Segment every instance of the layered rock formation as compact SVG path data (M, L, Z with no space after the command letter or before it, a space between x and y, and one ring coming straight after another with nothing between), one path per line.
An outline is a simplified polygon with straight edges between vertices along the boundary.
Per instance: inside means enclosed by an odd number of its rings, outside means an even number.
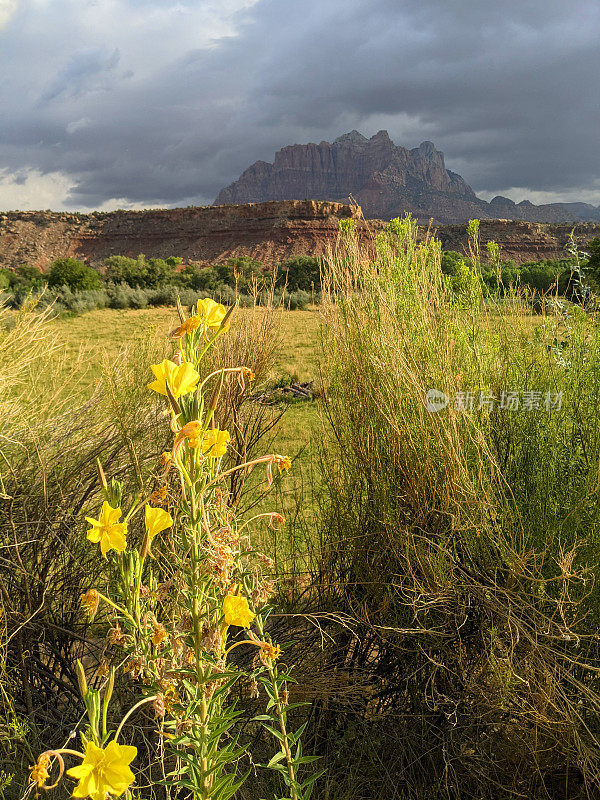
M175 209L78 214L59 212L16 212L0 213L0 265L13 268L24 262L44 269L57 257L74 256L93 265L101 265L109 255L161 257L178 256L187 261L218 263L231 257L250 256L271 266L297 254L323 254L337 239L340 218L354 218L360 227L360 209L335 203L306 201L287 201L228 207L194 207Z
M249 256L271 266L295 255L322 255L336 244L340 219L355 219L357 233L368 244L384 223L376 220L365 222L358 207L327 202L303 201L288 201L234 206L81 214L42 212L12 212L0 214L0 266L13 268L25 262L45 269L56 257L73 256L100 267L108 256L117 254L133 257L143 253L149 257L181 256L185 261L220 263L230 257ZM501 220L482 220L480 229L482 244L492 239L501 245L504 258L514 258L517 262L564 257L564 246L573 227L582 246L593 237L600 237L600 223L551 225ZM462 252L467 243L465 225L439 226L437 233L444 248Z
M273 163L258 161L246 170L239 179L220 191L214 205L297 199L333 200L346 203L351 199L360 204L367 218L390 219L410 210L422 223L433 219L435 223L448 224L463 222L471 218L490 219L502 218L546 222L581 221L600 221L600 209L584 203L534 205L527 201L517 204L509 199L498 196L488 203L480 199L460 176L446 169L443 154L430 142L424 142L417 148L410 150L394 144L386 131L382 130L369 139L354 130L339 137L332 143L326 142L287 146L277 152Z

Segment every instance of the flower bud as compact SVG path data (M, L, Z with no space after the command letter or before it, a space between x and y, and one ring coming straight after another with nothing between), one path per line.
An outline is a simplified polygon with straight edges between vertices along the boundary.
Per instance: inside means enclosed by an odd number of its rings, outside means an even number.
M84 670L80 660L77 658L76 665L76 670L78 683L81 695L84 698L88 695L88 688Z

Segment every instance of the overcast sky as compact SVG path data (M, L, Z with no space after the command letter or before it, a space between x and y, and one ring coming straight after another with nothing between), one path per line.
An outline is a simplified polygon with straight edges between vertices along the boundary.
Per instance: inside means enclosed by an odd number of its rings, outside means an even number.
M600 0L213 0L0 0L0 209L79 209L207 204L256 159L272 161L275 151L286 144L331 140L354 127L369 137L384 127L396 143L411 148L428 139L446 154L446 163L487 200L497 193L538 202L580 199L600 205Z

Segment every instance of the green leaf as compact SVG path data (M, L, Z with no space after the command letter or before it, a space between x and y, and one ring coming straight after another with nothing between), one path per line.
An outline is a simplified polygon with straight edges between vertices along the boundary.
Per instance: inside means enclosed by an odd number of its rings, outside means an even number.
M278 764L278 762L285 758L285 753L282 751L277 752L270 760L266 766L266 767L270 769L274 768L274 765Z
M263 722L263 727L273 734L273 736L283 743L284 742L284 738L281 732L277 730L271 726L264 723Z

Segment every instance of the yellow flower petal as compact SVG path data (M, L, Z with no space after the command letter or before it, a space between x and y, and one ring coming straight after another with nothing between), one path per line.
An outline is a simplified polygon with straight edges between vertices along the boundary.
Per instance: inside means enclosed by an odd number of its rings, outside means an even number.
M203 326L208 329L215 329L219 328L227 312L226 308L221 304L216 302L210 298L206 298L198 301L196 309L197 315L201 317ZM225 330L229 329L229 323L226 324Z
M151 540L158 534L172 526L173 520L170 514L164 510L146 505L145 510L145 524L148 535Z
M113 508L105 501L103 504L100 516L97 521L92 518L86 517L86 521L92 526L87 532L87 539L93 543L100 543L102 555L105 556L112 549L122 553L126 548L126 540L127 524L118 522L122 513L120 508Z
M170 391L176 399L182 396L190 393L196 390L200 375L189 362L185 362L179 365L165 358L160 364L151 366L152 371L157 379L146 386L148 388L162 395L167 396L166 385L168 384Z
M129 766L137 754L137 748L119 744L113 740L104 750L98 747L92 742L87 743L85 756L81 764L68 770L66 774L79 781L73 792L73 798L84 798L88 797L92 800L105 800L106 793L117 797L122 795L133 782L135 778Z
M205 434L202 443L202 452L209 457L219 458L226 454L228 444L231 438L228 431L222 431L218 429L210 429Z
M227 626L234 625L239 627L248 628L251 624L255 617L255 614L251 612L246 598L242 596L227 595L223 602L224 621Z

